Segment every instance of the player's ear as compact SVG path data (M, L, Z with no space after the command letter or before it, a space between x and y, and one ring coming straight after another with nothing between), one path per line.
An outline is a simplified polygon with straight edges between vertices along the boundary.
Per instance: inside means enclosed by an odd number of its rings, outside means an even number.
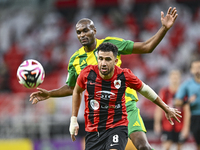
M116 58L115 61L115 66L117 64L118 60L118 58Z
M93 30L95 35L96 35L97 31L95 27Z

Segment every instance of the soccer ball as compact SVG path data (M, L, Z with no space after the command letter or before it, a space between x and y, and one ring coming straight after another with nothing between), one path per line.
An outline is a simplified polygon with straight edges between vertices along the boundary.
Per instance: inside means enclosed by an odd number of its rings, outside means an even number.
M39 86L44 80L45 74L43 67L39 62L33 59L28 59L21 63L19 67L18 68L17 72L17 76L19 83L23 85L27 88L35 88Z

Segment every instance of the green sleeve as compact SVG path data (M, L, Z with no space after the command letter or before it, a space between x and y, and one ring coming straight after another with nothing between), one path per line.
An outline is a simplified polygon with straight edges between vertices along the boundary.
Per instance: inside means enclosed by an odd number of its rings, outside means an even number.
M73 62L71 58L68 66L68 74L66 82L67 85L68 83L68 86L73 87L75 86L78 75L76 71L74 65L73 67Z
M114 37L108 37L103 41L105 42L109 42L117 46L118 48L118 54L126 55L128 54L132 54L134 42L129 40L125 40L120 38Z

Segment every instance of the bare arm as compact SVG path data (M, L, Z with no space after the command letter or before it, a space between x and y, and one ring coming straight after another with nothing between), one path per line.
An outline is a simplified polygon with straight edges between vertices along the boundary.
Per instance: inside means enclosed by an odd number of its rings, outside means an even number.
M37 104L37 102L45 100L51 97L62 97L72 95L73 92L73 88L75 87L70 87L67 85L63 85L65 86L60 87L62 88L56 89L49 91L46 90L41 88L37 88L38 91L34 92L30 95L30 97L29 101L32 101L32 104Z
M158 98L154 101L153 102L165 111L166 115L166 117L171 124L172 125L174 125L173 121L170 119L173 118L178 122L180 122L180 120L176 117L181 117L180 113L182 112L178 111L178 109L172 108L171 108L165 103L159 98L161 97L156 97Z
M172 125L174 124L172 120L170 119L173 118L177 121L180 122L180 120L176 117L181 117L180 113L182 112L178 111L178 109L172 108L170 108L167 104L163 102L159 96L147 85L144 82L142 86L138 92L141 94L145 97L150 100L164 110L166 114L166 117L168 120Z
M76 83L76 85L74 89L74 91L72 97L72 116L76 116L77 118L78 114L79 108L80 107L82 92L85 90L83 89Z
M72 141L74 141L77 139L74 137L78 134L79 126L77 120L78 113L80 106L81 102L82 92L85 90L83 89L76 83L72 97L72 116L70 122L70 130L69 128L70 132Z
M152 37L146 41L144 42L135 42L134 44L132 53L136 54L151 53L161 41L167 32L173 25L178 15L177 12L176 8L174 6L173 11L171 6L168 10L168 11L165 17L164 18L164 14L161 10L161 20L162 26L156 34Z

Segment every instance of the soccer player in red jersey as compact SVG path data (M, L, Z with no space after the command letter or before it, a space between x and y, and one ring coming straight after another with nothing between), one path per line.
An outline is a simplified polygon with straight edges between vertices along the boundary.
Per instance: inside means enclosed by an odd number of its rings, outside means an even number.
M160 98L149 86L144 83L139 79L128 69L123 69L116 66L117 62L118 48L114 45L110 43L103 43L97 48L98 60L98 65L90 65L84 68L81 72L78 78L73 92L72 101L72 115L70 123L70 132L72 140L75 141L75 137L78 133L79 126L77 120L78 113L81 100L82 92L86 90L84 95L85 103L85 129L87 133L85 140L85 149L88 150L94 149L101 150L124 150L127 143L128 137L128 122L125 101L125 93L127 86L137 91L144 96L156 104L164 110L167 118L172 125L174 124L171 118L173 118L177 121L180 122L177 117L181 117L178 109L171 108L163 102Z
M165 117L164 114L161 109L157 106L155 110L154 123L154 129L155 133L159 135L161 134L161 141L163 142L163 146L165 150L169 150L173 143L175 143L177 146L177 150L181 150L182 146L183 142L184 143L188 136L190 131L190 123L189 119L184 120L186 116L188 119L188 113L183 113L190 111L189 106L186 102L183 106L178 108L182 113L183 118L179 119L181 120L181 123L177 123L175 122L174 126L171 126L171 125ZM171 107L174 107L174 98L177 91L180 85L181 81L181 72L178 70L171 70L169 74L169 85L166 87L164 87L160 90L159 95L162 100Z
M37 92L33 92L30 96L30 101L32 101L32 104L36 104L37 102L45 100L51 97L62 97L72 95L74 87L76 83L77 78L82 70L88 65L97 65L97 56L96 54L97 48L101 43L108 42L112 43L118 47L118 54L117 58L118 58L117 66L120 66L122 62L121 63L120 55L129 54L138 54L151 53L160 42L163 38L167 32L173 25L178 15L176 8L169 7L167 13L164 17L164 12L161 12L161 21L162 25L156 34L144 42L134 42L129 40L125 40L117 37L107 37L104 39L97 39L96 36L97 31L94 25L93 21L87 18L84 18L78 21L76 25L76 33L79 40L82 45L82 47L73 54L70 59L68 67L68 74L67 79L65 85L58 89L54 89L49 91L39 88ZM137 93L133 89L127 88L125 97L126 101L126 105L128 114L129 124L128 131L129 137L134 145L138 150L153 150L148 142L145 132L147 132L145 126L141 117L139 108L137 108L136 103L138 100ZM137 122L140 126L132 126Z

